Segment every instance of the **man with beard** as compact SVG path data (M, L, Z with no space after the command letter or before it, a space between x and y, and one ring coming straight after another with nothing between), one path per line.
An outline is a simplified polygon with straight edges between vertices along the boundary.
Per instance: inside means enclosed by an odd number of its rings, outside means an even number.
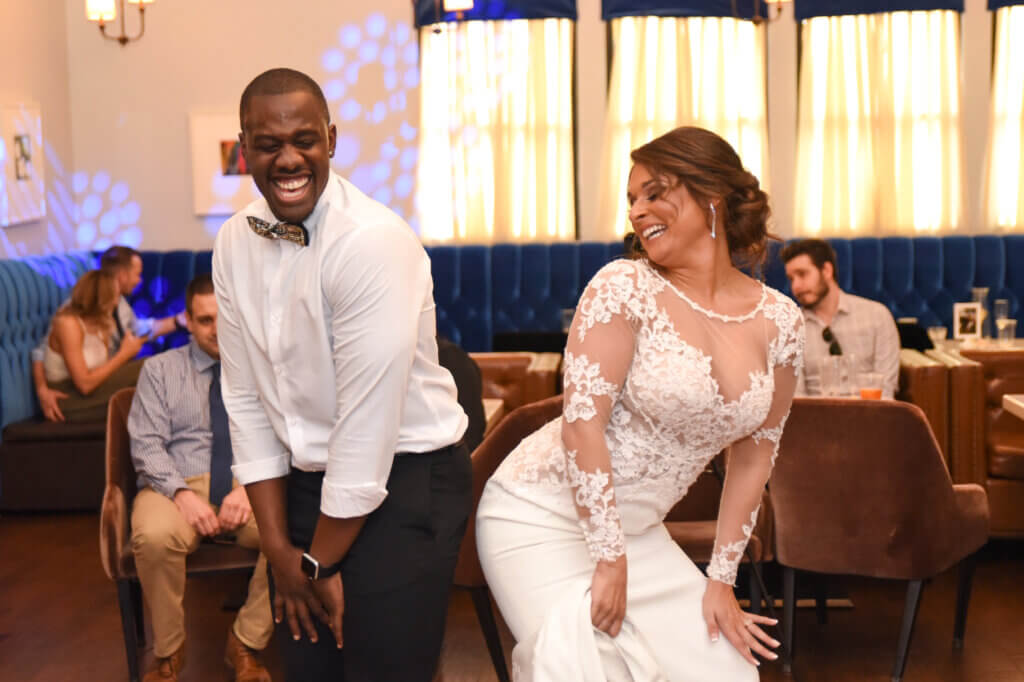
M327 681L430 682L442 644L450 584L471 505L471 464L463 439L468 419L459 405L452 375L439 364L430 262L416 235L400 217L330 170L337 135L321 88L304 73L275 68L256 77L243 92L240 105L241 150L262 197L225 222L216 239L212 263L218 304L223 396L230 419L236 478L246 487L260 531L261 547L271 567L273 606L284 644L288 680Z
M803 374L798 384L797 395L821 395L821 361L830 356L843 356L851 359L852 380L855 384L858 374L870 372L882 375L882 398L893 399L898 383L900 345L898 331L890 311L881 303L843 292L836 282L836 253L825 240L806 239L787 244L780 253L793 295L801 305L805 317L806 343Z

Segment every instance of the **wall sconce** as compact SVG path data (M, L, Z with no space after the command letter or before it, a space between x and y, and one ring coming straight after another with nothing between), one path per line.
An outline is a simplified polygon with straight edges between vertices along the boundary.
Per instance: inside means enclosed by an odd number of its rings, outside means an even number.
M139 13L139 33L134 36L129 36L126 31L125 14L125 0L86 0L86 16L89 21L98 22L100 32L105 39L116 40L122 47L142 37L145 29L145 5L151 4L155 0L127 0L128 4L137 5ZM120 12L120 35L109 35L106 30L106 22L114 21L118 14L118 4Z

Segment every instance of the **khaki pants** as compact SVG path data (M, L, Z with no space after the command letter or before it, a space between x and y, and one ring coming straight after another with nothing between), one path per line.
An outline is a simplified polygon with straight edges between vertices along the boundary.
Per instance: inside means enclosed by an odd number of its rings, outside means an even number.
M138 575L151 612L154 637L154 654L158 657L167 657L177 651L185 641L184 600L186 556L199 547L201 536L187 523L174 502L148 487L139 491L134 501L132 513L132 544ZM273 624L268 589L266 558L261 553L249 584L247 600L239 611L233 626L234 633L246 646L258 650L264 649L272 634ZM259 548L259 537L255 521L252 517L246 524L235 531L238 545L250 548ZM186 480L188 487L204 500L209 500L209 473Z

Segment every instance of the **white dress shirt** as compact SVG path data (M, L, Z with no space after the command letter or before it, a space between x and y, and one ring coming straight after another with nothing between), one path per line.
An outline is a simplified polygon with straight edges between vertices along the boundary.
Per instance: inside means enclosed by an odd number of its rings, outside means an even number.
M805 320L806 341L803 371L797 386L797 395L821 396L821 360L829 355L829 343L824 340L822 334L826 327L830 328L844 355L853 358L853 382L856 383L856 374L870 372L882 374L883 398L892 399L898 388L900 347L898 330L889 309L879 302L840 291L837 311L830 325L826 325L820 318L807 308L802 308Z
M243 484L286 476L292 466L305 471L325 471L320 510L328 516L346 518L368 514L382 503L395 453L426 453L458 442L467 426L451 374L438 364L435 310L429 260L416 235L401 218L333 172L312 214L304 222L311 240L308 246L257 235L248 225L247 215L278 223L262 197L228 220L217 235L213 258L213 274L219 309L218 334L222 367L222 391L230 422L234 456L233 474Z

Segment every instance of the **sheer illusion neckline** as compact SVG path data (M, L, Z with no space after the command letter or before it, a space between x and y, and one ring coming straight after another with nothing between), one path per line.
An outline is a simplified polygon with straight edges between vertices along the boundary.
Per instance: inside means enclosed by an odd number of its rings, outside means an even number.
M764 283L759 283L761 287L761 296L755 307L743 315L726 315L704 307L693 300L653 267L649 266L650 271L681 299L695 310L710 318L722 321L735 323L749 320L755 317L762 309L767 298L768 290Z

